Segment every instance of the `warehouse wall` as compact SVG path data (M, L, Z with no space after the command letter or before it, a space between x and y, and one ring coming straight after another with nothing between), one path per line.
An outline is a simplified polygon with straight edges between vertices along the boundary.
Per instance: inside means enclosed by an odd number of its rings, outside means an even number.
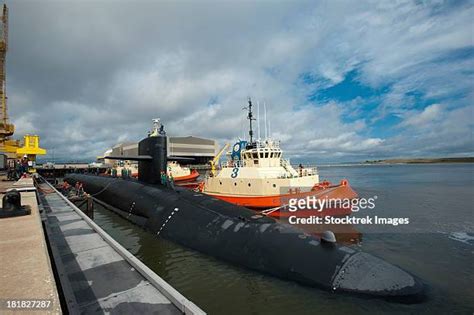
M189 161L189 164L205 164L217 154L218 148L217 144L215 140L208 139L191 136L185 137L168 137L168 156L176 156L180 157L193 158L195 161ZM118 156L138 156L138 143L121 143L112 147L112 151L111 155ZM187 162L182 164L188 164Z

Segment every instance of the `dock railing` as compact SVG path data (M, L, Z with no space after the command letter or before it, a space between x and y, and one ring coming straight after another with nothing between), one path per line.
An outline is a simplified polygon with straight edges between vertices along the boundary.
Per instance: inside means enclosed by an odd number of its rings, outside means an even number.
M47 185L59 195L62 199L66 201L77 214L113 248L145 278L151 283L167 298L184 314L202 315L206 314L205 312L175 289L148 267L116 241L93 221L85 214L73 203L53 186L46 179L42 178Z

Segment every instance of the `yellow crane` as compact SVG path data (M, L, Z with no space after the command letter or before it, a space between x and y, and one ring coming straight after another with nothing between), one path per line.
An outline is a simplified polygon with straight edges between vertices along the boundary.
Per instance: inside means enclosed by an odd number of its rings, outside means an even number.
M39 135L30 135L28 134L24 136L23 147L20 147L20 141L9 138L14 134L15 129L14 125L9 122L6 91L6 55L8 48L8 8L4 3L0 24L0 88L0 152L3 152L8 158L13 159L27 155L29 160L34 161L37 155L42 155L46 154L46 150L39 147Z
M211 176L215 176L216 174L216 164L218 164L218 162L221 156L229 146L229 143L226 143L223 147L214 158L214 159L210 161L211 167Z

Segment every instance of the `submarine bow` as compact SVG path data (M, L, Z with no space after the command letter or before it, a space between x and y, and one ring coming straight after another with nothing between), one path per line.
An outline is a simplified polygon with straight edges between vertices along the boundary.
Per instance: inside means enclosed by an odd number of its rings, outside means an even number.
M318 287L337 292L347 292L384 297L391 297L401 301L419 300L423 292L423 286L420 280L400 268L372 255L343 246L321 243L319 238L309 235L298 229L265 216L261 216L250 210L189 190L178 188L174 190L166 187L150 185L136 181L89 175L72 174L65 177L65 181L73 185L78 181L82 182L85 191L111 206L125 218L143 227L158 236L231 263L307 285Z

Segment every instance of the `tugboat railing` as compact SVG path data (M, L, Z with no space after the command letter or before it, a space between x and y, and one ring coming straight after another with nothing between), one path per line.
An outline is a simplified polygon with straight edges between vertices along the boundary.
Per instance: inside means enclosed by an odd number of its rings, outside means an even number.
M289 173L293 175L289 177L296 177L318 175L318 171L317 167L313 166L303 165L303 169L298 165L291 165L286 159L280 159L280 165ZM246 165L245 160L236 160L230 161L220 163L220 169L226 168L245 167ZM296 172L297 175L292 173Z
M255 141L256 147L257 148L271 148L280 149L280 141L278 140L269 139L261 140L263 139L259 139Z
M230 168L239 167L243 167L245 166L245 162L242 160L234 160L236 161L231 161L223 162L220 164L220 168Z
M301 165L302 167L300 170L300 165L292 165L292 167L304 176L317 175L319 175L318 169L317 167L313 165L309 165L305 164L306 165Z

